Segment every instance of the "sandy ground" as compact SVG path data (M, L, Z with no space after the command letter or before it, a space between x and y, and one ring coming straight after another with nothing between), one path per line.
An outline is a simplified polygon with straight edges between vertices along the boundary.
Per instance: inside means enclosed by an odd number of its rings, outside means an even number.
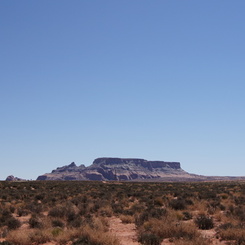
M122 245L137 245L141 244L137 242L137 237L135 224L129 223L131 224L123 224L121 220L120 219L116 217L112 217L109 221L109 230L114 236L115 234L121 244Z

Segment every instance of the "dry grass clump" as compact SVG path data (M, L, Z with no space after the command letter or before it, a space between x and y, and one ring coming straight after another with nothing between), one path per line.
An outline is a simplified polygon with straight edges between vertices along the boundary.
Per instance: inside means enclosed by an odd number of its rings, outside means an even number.
M200 234L197 229L195 225L192 223L175 222L177 221L172 219L168 217L164 220L154 219L153 218L143 224L143 225L139 230L139 241L143 244L159 244L158 241L160 241L166 238L171 238L175 240L184 239L190 241L195 240L200 238ZM152 242L149 241L152 240Z
M120 243L118 239L114 236L111 234L107 232L103 232L102 230L95 230L91 229L91 227L86 226L81 232L78 239L72 244L75 245L85 244L92 245L120 245Z
M12 232L14 231L9 232L7 236L7 240L10 244L13 243L11 244L22 245L29 245L31 244L31 240L29 235L30 233L29 231L25 232L19 230L17 231L16 231Z
M42 230L38 229L26 230L23 233L23 230L13 231L9 232L9 233L6 238L9 243L10 241L10 244L21 245L40 244L41 244L52 241L54 237L51 232L51 231L46 229Z
M120 220L121 218L122 223L128 224L129 223L134 223L135 219L133 216L127 215L119 215Z
M99 209L99 215L106 217L111 217L113 215L113 211L110 205L106 205L108 206L105 206Z
M219 237L223 240L232 240L237 242L235 243L239 245L241 244L245 244L245 229L244 224L237 224L237 225L230 223L226 223L222 225L218 228L218 233Z

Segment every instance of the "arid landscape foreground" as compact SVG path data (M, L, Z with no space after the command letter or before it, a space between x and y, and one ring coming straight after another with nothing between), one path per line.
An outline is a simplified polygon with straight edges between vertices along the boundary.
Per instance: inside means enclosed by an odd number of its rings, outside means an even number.
M172 244L180 245L231 244L245 244L245 182L232 181L228 182L167 182L157 183L133 182L65 181L28 181L24 182L0 182L0 244L8 245L12 244L21 245L39 244L90 245L125 245L142 244L149 245Z

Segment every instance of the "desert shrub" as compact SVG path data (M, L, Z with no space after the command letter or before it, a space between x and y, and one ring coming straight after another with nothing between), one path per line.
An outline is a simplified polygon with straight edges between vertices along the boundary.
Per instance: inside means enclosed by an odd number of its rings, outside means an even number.
M51 231L52 235L52 240L54 240L57 245L65 245L72 244L72 241L74 241L81 235L82 231L81 229L72 229L62 230L61 228L56 227ZM60 229L60 232L59 230Z
M112 209L115 214L122 214L123 212L123 205L119 203L112 203L111 205Z
M76 219L77 216L74 210L73 209L69 209L68 211L67 209L66 218L67 216L67 221L70 222L71 222Z
M228 209L226 213L227 216L229 216L234 213L235 207L233 205L230 205L229 204Z
M63 218L65 216L66 212L66 208L62 206L56 206L58 207L54 207L50 209L48 215L55 218Z
M3 200L7 200L8 198L8 196L6 195L2 195L1 198Z
M4 227L4 228L0 230L0 236L1 238L5 238L9 232L8 228L6 227Z
M81 197L75 197L70 201L76 206L78 206L81 202Z
M30 213L27 209L21 208L20 207L17 211L17 213L19 217L26 216Z
M9 208L10 212L13 213L15 212L16 208L16 207L11 205Z
M234 200L236 205L243 205L245 202L245 197L243 196L237 196L239 197L235 197Z
M76 217L76 218L70 221L68 222L70 223L68 223L70 227L77 228L81 227L83 223L83 219L79 216Z
M111 217L113 213L111 208L109 205L101 208L100 207L99 214L102 216Z
M1 216L5 218L7 218L12 217L12 216L11 212L7 209L3 209L1 212Z
M214 226L213 220L212 217L207 216L203 214L199 215L195 220L195 222L199 229L206 230L212 229Z
M183 215L183 220L188 220L192 219L192 214L190 212L186 211L182 213Z
M120 215L119 218L121 219L122 223L128 224L129 223L134 223L135 220L133 216L127 215Z
M83 216L87 214L88 210L87 212L87 205L83 203L78 205L78 208L79 212L78 210L79 215Z
M224 206L221 204L219 199L217 197L216 199L211 201L207 204L208 212L210 214L214 214L217 209L224 210L225 210L225 206Z
M219 208L220 206L220 200L221 199L217 198L216 199L209 202L208 205L209 206L215 208Z
M163 202L162 198L158 197L154 199L154 205L157 206L163 206Z
M221 224L219 227L219 229L224 230L226 230L234 227L235 226L231 223L223 223L225 224Z
M143 225L146 220L147 222L149 218L149 214L146 212L141 212L143 213L136 214L135 217L135 225L139 227L139 226Z
M59 227L63 228L65 226L64 222L59 219L55 219L53 220L52 221L52 226L55 227Z
M166 215L167 214L167 210L164 208L153 208L151 209L147 209L146 212L147 212L149 217L156 218L160 218Z
M171 200L169 204L171 208L175 209L176 210L181 210L185 209L187 205L186 204L185 200L181 199L177 198L179 199L175 199Z
M132 210L130 209L124 209L122 212L123 215L128 215L132 216L136 213Z
M245 208L243 207L236 207L233 212L233 213L240 221L244 222L245 220Z
M106 232L108 231L108 223L107 219L106 219L102 217L94 217L92 220L92 221L90 225L90 227L97 231L101 231Z
M29 236L29 237L31 241L32 242L28 244L43 244L51 241L52 238L52 234L51 234L45 230L35 230L35 231L30 233Z
M31 203L27 205L26 204L26 209L33 213L39 214L43 211L43 207L41 203L34 202L36 203Z
M91 237L87 234L83 234L85 235L80 236L78 240L72 243L74 244L71 245L102 245L102 243L98 243L94 241L92 241Z
M135 203L137 204L133 204L131 208L131 211L132 209L133 213L137 213L138 211L138 213L144 211L145 209L145 205L144 205L141 203Z
M143 233L142 235L141 233L138 240L141 244L146 245L159 245L161 244L161 240L160 237L154 234L150 233Z
M0 226L6 225L6 221L13 217L10 211L5 209L3 209L0 214Z
M0 242L0 245L13 245L11 243L7 241L2 241L4 242Z
M97 212L98 211L100 207L99 203L95 203L91 205L89 209L90 212L93 213Z
M35 197L36 200L43 200L45 196L45 194L43 193L39 193L41 194L37 194Z
M12 217L6 221L7 227L11 230L13 230L19 228L21 226L21 222L17 219L13 217Z
M183 199L185 200L185 204L188 205L194 205L194 202L190 199Z
M144 211L135 215L135 222L136 226L141 226L144 222L149 220L151 218L161 219L162 217L166 216L167 212L168 211L164 208L150 208L152 209L147 209Z
M32 228L42 228L43 226L42 222L40 220L37 216L32 216L29 220L28 222L31 229Z

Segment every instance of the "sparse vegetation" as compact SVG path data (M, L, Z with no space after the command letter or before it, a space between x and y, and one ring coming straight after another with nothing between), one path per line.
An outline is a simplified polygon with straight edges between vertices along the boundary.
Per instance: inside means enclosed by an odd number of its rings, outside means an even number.
M170 243L179 245L190 244L198 244L203 245L212 244L210 239L225 240L233 244L245 244L244 222L245 218L245 182L181 183L163 183L101 182L83 182L47 181L41 182L0 182L0 236L3 240L0 244L15 244L20 245L39 244L50 242L57 244L71 244L76 245L80 244L95 245L114 245L119 244L119 240L110 230L109 220L113 217L119 217L124 225L135 224L139 243L147 245L160 245L165 238ZM204 231L211 229L214 233L213 237L207 237L202 235Z

